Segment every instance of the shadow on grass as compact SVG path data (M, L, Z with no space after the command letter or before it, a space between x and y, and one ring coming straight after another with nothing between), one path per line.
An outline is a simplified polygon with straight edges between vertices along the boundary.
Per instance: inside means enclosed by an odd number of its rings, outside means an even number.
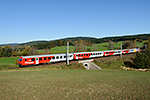
M125 67L129 67L133 68L134 67L133 63L129 61L125 61L124 64L127 66Z

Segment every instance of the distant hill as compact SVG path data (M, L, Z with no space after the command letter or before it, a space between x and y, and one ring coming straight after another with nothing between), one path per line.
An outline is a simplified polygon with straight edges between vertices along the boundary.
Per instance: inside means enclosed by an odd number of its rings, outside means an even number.
M90 41L97 39L98 38L88 37L71 37L67 38L59 39L60 40L64 41L62 40L69 41L77 41L81 40Z
M96 39L98 38L85 37L71 37L67 38L59 39L55 40L51 40L54 42L57 41L61 41L59 40L64 41L73 41L71 42L75 41L78 41L82 39L83 40L87 41L91 41ZM43 44L41 43L51 42L49 41L30 41L32 42L22 43L17 45L28 45L26 46L30 45Z
M128 40L132 41L136 39L141 40L148 40L150 36L150 32L149 34L145 34L131 35L122 36L118 36L114 37L116 36L112 37L106 37L93 40L92 42L97 43L101 43L110 41L110 40L114 42L123 41Z
M148 34L144 34L132 35L120 36L108 37L100 38L86 37L71 37L65 38L54 40L51 41L55 43L56 43L61 40L62 41L68 41L72 42L81 40L90 41L93 43L101 43L111 41L109 40L116 42L120 41L131 40L132 41L136 39L141 40L139 39L144 40L148 40L149 36L150 38L150 33ZM41 44L49 42L52 42L50 41L44 41L40 40L42 41L34 41L18 44L19 43L4 44L0 44L0 46L11 45L11 46L20 45L28 45L26 46L32 45Z
M6 44L0 44L0 46L7 46L5 45L15 46L19 44L17 43L10 43Z
M49 41L30 41L32 42L28 42L19 44L17 45L27 45L27 46L31 45L35 45L36 44L48 42Z

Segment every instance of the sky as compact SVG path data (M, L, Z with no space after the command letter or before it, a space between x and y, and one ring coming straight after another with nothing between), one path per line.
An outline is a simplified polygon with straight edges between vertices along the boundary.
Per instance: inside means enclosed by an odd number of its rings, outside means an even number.
M82 36L100 38L112 36L137 35L135 34L146 34L150 33L150 0L0 0L0 44L13 43L22 43L31 41L42 40L48 40L46 41L70 37L75 37Z

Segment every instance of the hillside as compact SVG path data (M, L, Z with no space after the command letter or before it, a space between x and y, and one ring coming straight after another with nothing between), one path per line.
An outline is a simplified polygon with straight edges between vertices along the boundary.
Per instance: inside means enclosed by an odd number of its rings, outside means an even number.
M0 44L0 46L7 46L5 45L15 46L19 44L17 43L10 43L6 44Z
M98 43L109 42L110 40L114 42L122 41L129 40L134 41L132 40L138 39L138 41L143 40L148 40L149 36L150 38L150 32L149 34L145 34L131 35L120 36L112 37L106 37L93 40L94 43Z
M81 40L90 41L93 43L97 43L95 44L100 43L102 43L110 41L110 40L116 42L120 41L131 40L132 41L136 39L141 40L148 40L148 39L150 36L150 34L141 34L137 35L128 35L124 36L110 37L99 38L87 37L71 37L65 38L54 40L51 41L55 43L55 44L59 41L66 41L64 42L68 41L72 42ZM39 44L47 42L52 42L50 41L34 41L30 42L21 44L18 45L32 45Z
M34 45L40 43L44 43L49 41L30 41L32 42L28 42L19 44L17 45Z
M81 40L90 41L93 43L97 44L98 43L102 43L110 41L110 40L116 42L120 41L131 40L132 41L136 39L141 40L148 40L149 36L150 38L150 32L149 34L145 34L131 35L120 36L114 37L116 36L112 37L108 37L100 38L86 37L71 37L54 40L48 41L41 41L43 40L39 41L33 41L19 44L15 43L9 44L0 44L0 46L11 45L11 46L18 45L28 45L26 46L33 45L42 44L48 42L54 42L56 46L58 42L59 41L63 41L64 42L68 41L72 42ZM70 44L72 44L71 42Z
M64 38L55 40L47 41L33 41L25 43L17 44L20 45L30 45L41 44L46 42L50 42L53 41L51 42L64 41L73 41L71 42L76 41L83 40L88 41L92 41L98 38L85 37L70 37L68 38Z

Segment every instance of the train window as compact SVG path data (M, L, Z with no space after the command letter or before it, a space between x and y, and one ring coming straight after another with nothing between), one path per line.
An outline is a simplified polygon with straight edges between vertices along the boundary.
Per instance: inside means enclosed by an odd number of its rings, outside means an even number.
M97 53L96 54L97 56Z
M19 57L19 61L22 61L21 57L20 59Z
M55 57L51 58L54 59L55 59Z
M27 61L27 59L24 60Z
M60 56L60 59L62 59L62 56Z
M52 57L48 57L48 60L52 59L50 58Z
M87 57L89 54L86 54Z
M78 55L75 56L78 57Z
M66 58L66 56L63 57Z
M44 60L47 60L46 56L45 58L44 56Z
M80 55L83 56L83 54Z
M69 56L72 57L72 55Z
M35 58L32 58L31 61L35 61Z
M85 57L85 54L84 55Z
M59 56L57 56L56 59L59 59Z
M39 58L40 62L42 59L43 58Z

